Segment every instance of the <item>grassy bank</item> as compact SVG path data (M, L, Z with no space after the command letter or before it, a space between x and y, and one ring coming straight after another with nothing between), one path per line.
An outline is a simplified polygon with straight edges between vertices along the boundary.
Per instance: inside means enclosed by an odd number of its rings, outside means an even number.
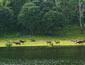
M52 41L54 46L84 46L85 44L85 43L81 44L76 44L71 41L72 40L77 40L75 39L80 40L84 39L83 40L85 39L85 35L83 34L84 35L78 34L80 35L77 34L75 35L65 36L61 37L55 36L34 36L31 38L25 36L23 37L9 37L11 36L4 38L0 38L0 47L6 47L6 43L7 45L8 41L13 42L19 40L25 40L26 42L24 44L20 45L18 45L11 43L12 45L12 47L16 47L20 46L18 47L23 46L46 46L50 47L49 43L48 45L46 41L49 40L51 40ZM55 44L54 40L55 41L60 41L60 43L59 44ZM31 39L35 39L36 41L35 42L31 42L30 38Z

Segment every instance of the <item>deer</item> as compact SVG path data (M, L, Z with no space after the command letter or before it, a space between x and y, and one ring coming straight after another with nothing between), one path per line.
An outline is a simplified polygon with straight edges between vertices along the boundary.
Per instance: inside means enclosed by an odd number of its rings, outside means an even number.
M25 41L23 40L18 40L22 43L25 43Z
M76 43L81 44L81 43L85 43L85 40L79 40L77 41L76 42Z
M35 39L31 39L31 42L36 42L36 40Z
M22 40L19 40L12 43L15 43L16 45L20 45L26 41Z
M52 41L47 41L45 42L53 47L53 45Z
M85 40L72 40L72 42L74 42L78 44L80 44L85 43Z
M61 42L59 41L53 41L57 44L59 44Z

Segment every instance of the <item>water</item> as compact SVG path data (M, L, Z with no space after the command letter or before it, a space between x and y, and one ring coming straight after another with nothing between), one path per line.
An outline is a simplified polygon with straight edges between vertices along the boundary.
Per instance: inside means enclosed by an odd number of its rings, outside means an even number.
M23 47L9 48L0 48L0 64L3 65L85 65L85 47L83 46L79 46L77 47Z

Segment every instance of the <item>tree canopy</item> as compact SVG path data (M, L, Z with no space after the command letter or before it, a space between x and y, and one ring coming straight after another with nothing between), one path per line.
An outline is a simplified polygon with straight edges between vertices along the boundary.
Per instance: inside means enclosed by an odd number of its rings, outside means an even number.
M34 35L38 35L59 34L64 33L62 34L67 33L64 31L69 31L72 27L76 27L78 28L80 27L79 18L80 13L79 10L79 1L77 0L0 0L0 33L4 34L3 33L3 32L6 33L11 33L15 32L15 33L17 32L21 34L22 33L30 34ZM81 19L82 23L81 23L83 26L83 30L85 27L85 15L84 17L85 13L85 0L81 0L81 9L82 15Z

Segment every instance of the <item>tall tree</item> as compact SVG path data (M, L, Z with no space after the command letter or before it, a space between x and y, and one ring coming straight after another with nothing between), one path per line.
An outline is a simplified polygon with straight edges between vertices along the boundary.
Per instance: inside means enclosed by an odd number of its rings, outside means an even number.
M5 33L13 31L12 29L13 27L14 22L13 19L13 15L14 15L12 10L7 7L0 7L0 31L1 33Z

